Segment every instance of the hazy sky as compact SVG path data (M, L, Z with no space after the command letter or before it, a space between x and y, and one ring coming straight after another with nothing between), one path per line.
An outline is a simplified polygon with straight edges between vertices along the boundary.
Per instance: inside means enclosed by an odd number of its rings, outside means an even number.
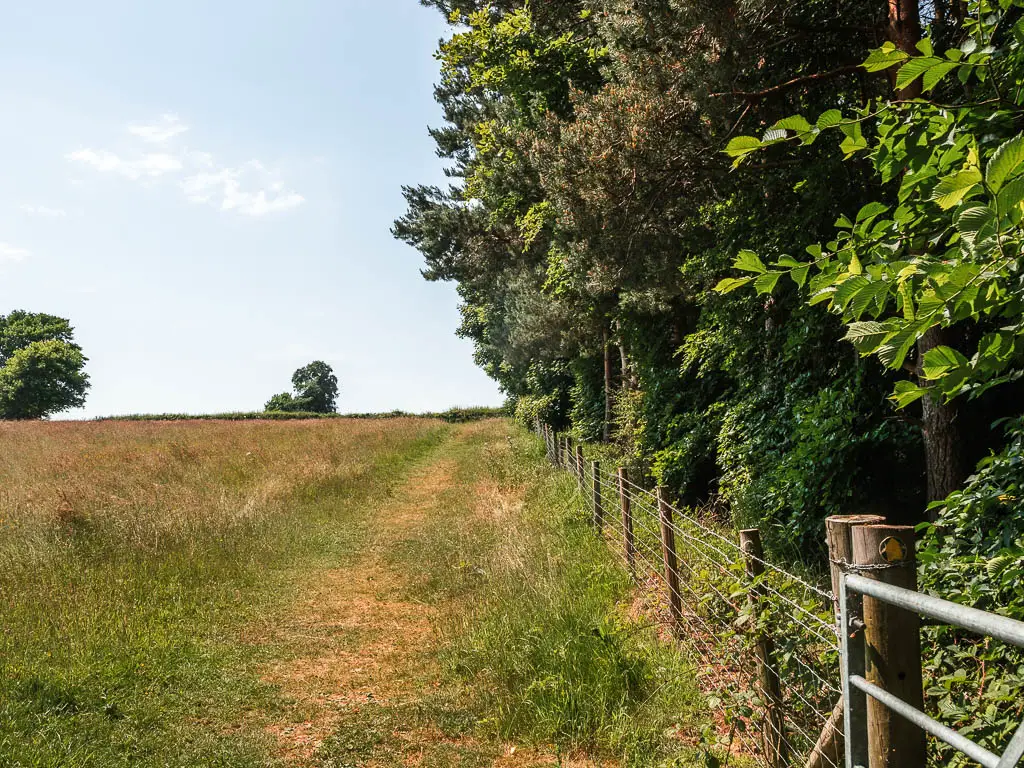
M73 416L162 411L258 410L272 394L289 389L292 370L313 359L325 359L340 377L342 411L419 410L501 402L496 386L472 364L472 345L453 337L459 320L454 289L422 280L419 254L391 238L388 227L404 210L400 184L444 180L426 128L441 121L432 93L438 66L431 54L444 31L442 17L410 0L62 0L5 4L0 32L0 314L19 308L69 317L88 358L92 385L87 407Z

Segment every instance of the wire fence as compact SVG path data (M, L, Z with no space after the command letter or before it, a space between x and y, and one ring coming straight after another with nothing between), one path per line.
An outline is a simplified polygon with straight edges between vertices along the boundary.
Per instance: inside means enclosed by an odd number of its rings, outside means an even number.
M646 489L620 470L609 471L582 459L582 453L541 425L537 425L550 461L574 474L596 528L631 573L636 584L638 609L655 616L667 635L673 635L689 659L713 717L716 739L729 756L742 755L766 767L795 766L839 768L842 763L840 644L835 615L836 597L829 589L766 561L755 531L738 536L709 510L684 510L667 502L664 492Z

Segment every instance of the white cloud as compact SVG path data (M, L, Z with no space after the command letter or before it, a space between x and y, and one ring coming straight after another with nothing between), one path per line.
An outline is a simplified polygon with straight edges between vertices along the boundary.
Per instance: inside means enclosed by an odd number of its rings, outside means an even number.
M161 116L155 124L133 124L128 126L128 132L148 142L161 144L187 131L189 127L183 123L177 115L168 113Z
M32 254L28 249L17 247L7 243L0 242L0 262L9 261L17 262L23 260Z
M258 161L252 160L236 168L221 168L217 170L200 172L184 179L181 184L182 190L191 202L211 204L223 211L236 211L245 215L257 217L294 208L302 204L306 198L291 189L285 189L281 182L274 180L274 174Z
M47 217L58 218L67 216L66 210L59 208L52 208L47 206L24 204L18 208L24 213L30 215L35 215Z
M153 178L182 170L183 166L181 161L178 157L165 153L146 153L132 160L126 159L112 152L105 150L83 149L68 154L66 158L71 161L85 164L101 172L113 172L132 180L137 180L144 177Z
M185 148L175 153L142 151L132 155L122 155L108 150L85 148L67 154L66 159L104 173L113 173L133 181L158 179L172 174L179 177L178 185L189 201L248 216L259 217L296 208L306 201L302 195L284 185L277 171L254 159L237 166L220 165L211 153ZM163 143L188 129L177 116L163 115L158 124L129 126L129 132L148 143Z

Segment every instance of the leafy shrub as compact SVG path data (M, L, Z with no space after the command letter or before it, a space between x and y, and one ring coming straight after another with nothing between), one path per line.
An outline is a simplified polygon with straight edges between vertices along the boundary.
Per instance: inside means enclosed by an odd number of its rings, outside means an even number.
M952 493L944 502L933 505L938 519L922 526L923 535L918 554L920 589L953 601L1024 621L1024 418L1007 422L1008 444L1004 450L983 460L963 490ZM1024 717L1024 652L950 626L925 627L924 631L927 704L943 722L964 731L974 740L999 753ZM944 748L938 748L944 765L960 766L972 764Z

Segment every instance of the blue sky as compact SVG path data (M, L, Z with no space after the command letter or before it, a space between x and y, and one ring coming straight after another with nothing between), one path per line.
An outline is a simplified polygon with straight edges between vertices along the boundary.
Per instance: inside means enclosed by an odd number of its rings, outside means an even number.
M426 129L442 120L431 94L438 66L432 54L444 30L442 17L410 0L186 0L60 2L8 4L0 30L0 163L0 313L19 308L69 317L88 358L93 385L86 408L71 416L164 411L205 412L258 409L272 394L289 389L292 370L316 358L330 363L341 381L341 411L422 410L502 402L496 385L472 364L472 345L453 336L459 321L454 289L422 280L419 254L389 236L390 223L404 211L401 184L444 181Z

